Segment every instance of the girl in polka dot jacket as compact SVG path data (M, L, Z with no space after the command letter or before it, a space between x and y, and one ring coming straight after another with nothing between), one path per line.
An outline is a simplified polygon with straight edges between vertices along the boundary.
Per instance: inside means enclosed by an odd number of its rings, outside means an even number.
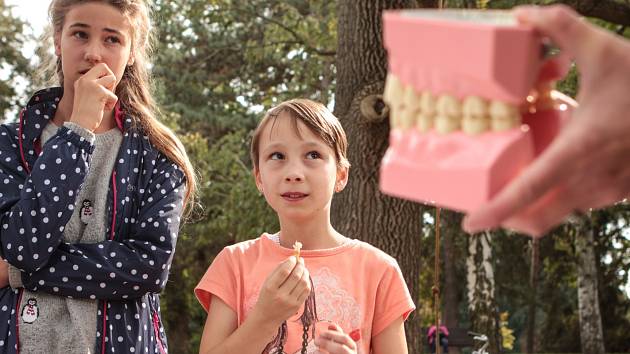
M194 194L195 184L194 174L182 145L173 133L156 120L153 101L148 89L147 56L149 48L150 27L147 3L141 0L53 0L49 8L57 60L54 66L61 86L37 92L21 112L18 122L0 126L0 258L0 353L167 353L167 342L160 318L159 293L165 286L173 255L182 211Z

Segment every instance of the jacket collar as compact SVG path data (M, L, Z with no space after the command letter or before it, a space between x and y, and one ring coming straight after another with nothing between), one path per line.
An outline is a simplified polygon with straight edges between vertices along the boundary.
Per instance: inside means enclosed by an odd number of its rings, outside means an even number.
M24 109L20 112L19 123L19 136L18 136L20 152L22 159L22 164L26 163L27 170L33 165L41 149L39 139L44 128L54 116L57 110L57 106L63 95L63 88L59 87L53 87L38 91L32 96ZM128 129L131 124L131 119L125 116L118 103L115 108L115 118L117 127L124 133Z

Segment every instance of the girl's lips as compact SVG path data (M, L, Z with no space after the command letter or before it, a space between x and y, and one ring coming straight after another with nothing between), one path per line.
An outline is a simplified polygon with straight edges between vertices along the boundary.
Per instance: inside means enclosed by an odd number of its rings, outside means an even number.
M309 195L307 194L306 194L298 192L286 192L288 193L284 193L281 195L285 200L292 201L299 201L307 197Z

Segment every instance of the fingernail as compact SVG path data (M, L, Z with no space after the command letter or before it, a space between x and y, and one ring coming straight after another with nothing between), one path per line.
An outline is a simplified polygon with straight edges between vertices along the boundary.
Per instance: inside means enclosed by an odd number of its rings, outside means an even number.
M333 325L329 325L328 328L330 330L337 330L337 328Z
M514 11L514 13L515 17L519 19L520 21L529 22L533 19L539 14L539 10L537 6L528 6L526 5L521 7L517 7Z
M475 227L474 220L473 220L472 224L470 219L467 215L463 220L462 225L462 229L466 232L471 234L477 232L478 230L479 229Z

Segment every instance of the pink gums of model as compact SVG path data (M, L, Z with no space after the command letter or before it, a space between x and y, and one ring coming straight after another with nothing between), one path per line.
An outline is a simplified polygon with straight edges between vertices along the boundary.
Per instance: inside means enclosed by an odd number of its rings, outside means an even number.
M405 124L400 125L400 109L388 102L391 120L390 145L382 161L380 184L382 192L395 196L462 211L471 211L487 201L539 155L556 135L568 110L575 103L570 99L549 89L554 74L545 73L542 42L532 29L515 23L508 12L450 11L413 10L409 11L389 11L384 14L384 43L389 55L389 79L394 76L399 85L419 94L426 91L435 97L447 95L460 102L473 95L488 103L495 102L517 107L520 120L514 127L507 129L489 129L471 135L459 129L447 133L436 131L435 127L419 129L414 117ZM399 102L402 88L389 100ZM540 86L540 78L549 78L546 86Z

